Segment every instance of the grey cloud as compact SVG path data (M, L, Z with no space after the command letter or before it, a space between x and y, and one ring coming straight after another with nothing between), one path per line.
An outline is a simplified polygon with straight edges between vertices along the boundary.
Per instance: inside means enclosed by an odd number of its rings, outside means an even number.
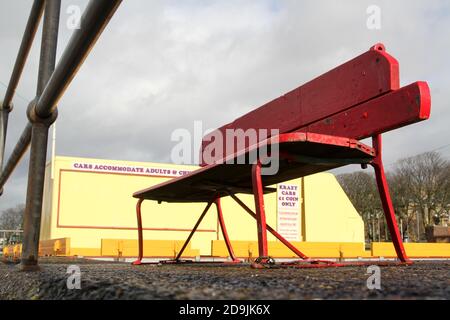
M449 6L448 1L293 1L159 1L136 0L123 2L61 101L57 130L57 153L63 155L145 161L168 161L173 144L169 136L175 128L192 128L194 120L203 120L205 129L221 125L365 51L376 42L384 42L388 51L400 60L402 85L418 80L428 80L432 91L433 111L430 121L385 134L385 159L388 164L402 157L433 149L448 143L450 131L448 124L450 113L448 106L449 65L447 56L450 46L447 34L450 29ZM0 81L7 83L32 1L5 1L0 4L0 35L2 42L0 53ZM25 161L6 187L0 202L0 211L25 199L26 165ZM28 99L34 96L40 42L38 37L18 91ZM16 96L16 108L11 118L7 155L25 124L25 102ZM366 29L366 7L371 4L380 5L382 17L382 30L374 31ZM65 27L67 5L77 4L84 8L87 1L67 1L63 2L58 54L62 52L72 32Z

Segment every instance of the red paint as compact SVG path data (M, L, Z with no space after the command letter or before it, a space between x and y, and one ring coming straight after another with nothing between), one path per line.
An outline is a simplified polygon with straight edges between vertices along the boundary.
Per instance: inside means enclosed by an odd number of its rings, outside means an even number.
M230 257L233 261L239 262L239 259L237 259L234 253L231 243L229 239L228 234L224 220L221 205L220 198L219 198L215 200L215 201L218 217L218 223L220 224L220 228Z
M289 132L326 118L333 114L341 112L369 100L376 98L399 88L399 66L397 60L383 50L374 50L370 50L303 85L272 101L250 112L228 124L218 129L225 136L226 129L279 129L281 133ZM204 137L201 150L201 155L205 147L210 143L211 134ZM200 156L201 164L206 165Z
M339 163L350 163L355 159L364 164L370 163L374 167L379 192L387 222L397 255L403 265L412 263L406 255L399 232L382 162L381 134L429 118L431 107L430 91L426 82L417 82L399 89L399 63L385 51L384 45L376 44L369 51L247 114L216 130L224 136L227 129L279 129L279 142L271 138L264 138L260 135L256 144L243 146L238 150L227 150L224 140L224 159L231 159L267 144L279 143L281 149L284 143L288 144L293 142L280 152L281 160L287 161L278 177L287 180L326 170L332 167L335 160L352 158L348 161ZM204 161L202 153L213 134L204 136L201 151L201 163L203 167L186 176L177 178L135 193L133 197L176 202L177 198L186 201L202 201L214 191L216 197L231 195L245 210L257 220L258 232L258 249L261 262L254 267L263 267L271 260L268 256L267 235L268 230L300 257L305 259L306 264L282 264L282 266L308 268L338 267L349 265L361 265L365 263L337 263L332 261L310 260L274 230L266 225L263 194L265 186L277 183L277 179L267 176L261 177L261 165L259 161L251 166L251 172L241 171L242 167L227 165L218 162L207 165ZM227 191L228 184L224 181L223 176L241 188L250 179L255 202L255 214L231 192ZM194 189L195 185L206 185L213 180L219 186L213 190L205 189ZM357 140L373 137L373 147L366 146ZM204 216L204 212L187 240L186 245ZM307 165L295 167L296 163Z
M209 202L204 210L201 215L191 232L188 237L177 256L175 259L176 260L180 260L181 257L184 251L191 239L194 234L197 230L197 229L204 217L208 211L212 204L212 202Z
M257 227L258 237L258 248L260 257L267 257L268 255L267 232L265 210L264 203L264 195L262 182L261 175L261 164L258 160L258 162L252 166L252 180L254 197L256 212Z
M140 263L143 257L143 239L142 220L141 207L143 200L144 199L139 199L136 205L137 222L138 230L138 259L139 263ZM136 260L134 264L137 264Z
M139 199L136 206L137 221L138 229L138 244L139 248L138 253L138 259L131 264L135 265L140 265L144 263L142 263L143 255L143 235L141 207L142 203L145 199ZM175 260L179 260L191 239L195 232L196 232L199 225L203 219L213 202L209 202L194 227L191 231L187 239L183 245Z
M229 156L220 163L213 164L199 169L184 176L175 178L136 192L132 195L136 198L143 198L156 201L163 200L169 202L180 202L180 200L187 202L205 202L212 198L226 196L227 192L222 192L215 190L197 190L194 186L200 183L204 180L223 183L223 177L233 180L236 185L248 185L251 189L251 172L247 172L237 171L235 167L225 164L229 159L233 159L269 144L280 143L280 157L283 159L289 159L290 155L282 152L283 144L287 144L296 143L298 148L302 147L303 143L315 148L320 147L334 149L335 152L338 146L341 152L349 152L354 155L357 150L357 157L371 158L375 153L374 149L354 139L313 133L294 132L281 134L277 137L273 137L241 150L235 154ZM270 178L266 176L264 182L265 186L277 183L282 181L275 181L266 182ZM298 177L297 172L292 171L291 179ZM280 163L280 166L285 166L285 163ZM315 143L315 147L310 145Z
M359 105L349 110L337 114L331 115L322 120L309 125L296 129L301 132L310 132L347 137L360 140L366 138L418 122L428 119L430 115L431 104L430 91L426 82L416 82L405 87Z
M282 236L274 229L269 225L266 225L268 231L270 232L287 247L298 256L303 259L308 259L308 257L303 253ZM256 219L256 214L235 195L231 194L230 196L248 213L254 218Z
M398 227L392 202L389 192L387 180L385 175L384 168L382 160L382 139L381 135L378 135L373 138L373 146L377 151L377 155L374 160L372 164L375 170L376 180L385 216L392 240L394 246L398 257L402 262L410 262L406 254Z

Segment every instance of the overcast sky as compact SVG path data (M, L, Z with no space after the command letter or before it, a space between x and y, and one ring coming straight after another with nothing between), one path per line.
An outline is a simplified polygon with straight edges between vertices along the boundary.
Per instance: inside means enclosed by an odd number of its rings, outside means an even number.
M385 134L384 147L385 163L390 164L401 158L442 147L450 144L450 62L450 0L406 1L280 1L268 0L174 1L124 0L60 102L57 126L57 155L138 161L169 162L171 149L176 144L170 140L171 132L177 128L193 129L194 120L202 120L205 129L220 126L346 61L364 52L375 43L384 42L388 52L399 60L402 86L418 80L428 81L432 94L432 115L431 120ZM0 101L4 96L31 6L32 0L0 1ZM15 107L10 117L6 154L7 158L26 123L25 108L35 94L40 42L39 30L14 101ZM4 194L0 199L0 210L25 201L28 153L4 189ZM83 11L88 1L64 0L62 4L58 58L73 32L67 26L69 5L78 5ZM367 7L376 4L381 10L381 29L367 29ZM450 154L450 147L439 149L447 158Z

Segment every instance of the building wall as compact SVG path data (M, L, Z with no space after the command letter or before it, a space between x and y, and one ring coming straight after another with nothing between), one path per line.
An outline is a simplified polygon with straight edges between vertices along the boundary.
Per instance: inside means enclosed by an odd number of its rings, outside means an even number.
M47 165L41 233L41 240L71 238L71 247L82 248L100 248L102 239L137 239L135 206L137 201L131 196L134 192L162 182L172 178L161 172L149 175L132 172L119 172L105 168L137 167L149 169L161 169L175 172L194 170L198 167L192 166L79 158L61 157L57 156L54 162ZM289 184L297 185L303 195L298 208L301 222L298 227L299 239L318 242L364 242L363 222L332 174L322 173L302 179L292 180ZM206 204L159 204L153 201L145 201L142 206L144 234L144 239L167 240L185 240ZM224 198L222 202L224 217L231 240L257 240L255 220L229 198ZM211 240L222 239L217 221L215 206L212 206L199 228L199 232L192 238L192 248L199 249L201 255L211 255ZM277 228L277 192L265 197L267 221L272 227ZM250 208L254 208L253 197L248 195L239 196ZM101 169L95 169L95 165L102 165ZM92 168L79 168L84 165ZM53 168L54 174L51 180L51 173ZM271 235L269 241L275 240Z
M364 241L364 224L362 219L357 212L336 179L332 174L323 174L313 175L304 178L304 199L305 197L304 208L305 216L304 223L306 224L305 233L305 240L311 242L357 242Z

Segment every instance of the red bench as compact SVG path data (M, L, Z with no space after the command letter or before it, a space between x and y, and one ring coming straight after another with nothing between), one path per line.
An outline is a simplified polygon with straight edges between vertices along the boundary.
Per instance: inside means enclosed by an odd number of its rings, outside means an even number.
M267 230L303 259L309 259L265 222L264 195L276 191L269 187L277 183L351 164L361 164L364 168L370 165L374 167L379 192L388 226L398 257L402 263L410 263L403 247L387 185L382 159L382 133L429 118L431 105L429 88L426 82L416 82L404 87L399 87L399 63L386 52L383 44L377 44L368 51L286 94L252 111L205 136L200 150L201 168L189 174L137 192L133 196L139 199L137 206L139 242L139 256L135 264L142 264L143 246L141 203L145 200L154 200L160 202L206 202L206 207L174 262L180 262L184 250L211 205L216 204L220 226L231 258L237 261L228 237L220 206L220 198L230 196L247 212L256 219L258 228L259 263L270 261L267 243ZM241 133L257 131L255 136L245 136L244 143L237 145L233 136L228 140L227 133L237 131ZM237 197L238 193L254 194L255 213ZM277 161L277 173L264 175L260 173ZM372 146L362 144L359 140L372 137ZM324 265L337 265L329 263Z

